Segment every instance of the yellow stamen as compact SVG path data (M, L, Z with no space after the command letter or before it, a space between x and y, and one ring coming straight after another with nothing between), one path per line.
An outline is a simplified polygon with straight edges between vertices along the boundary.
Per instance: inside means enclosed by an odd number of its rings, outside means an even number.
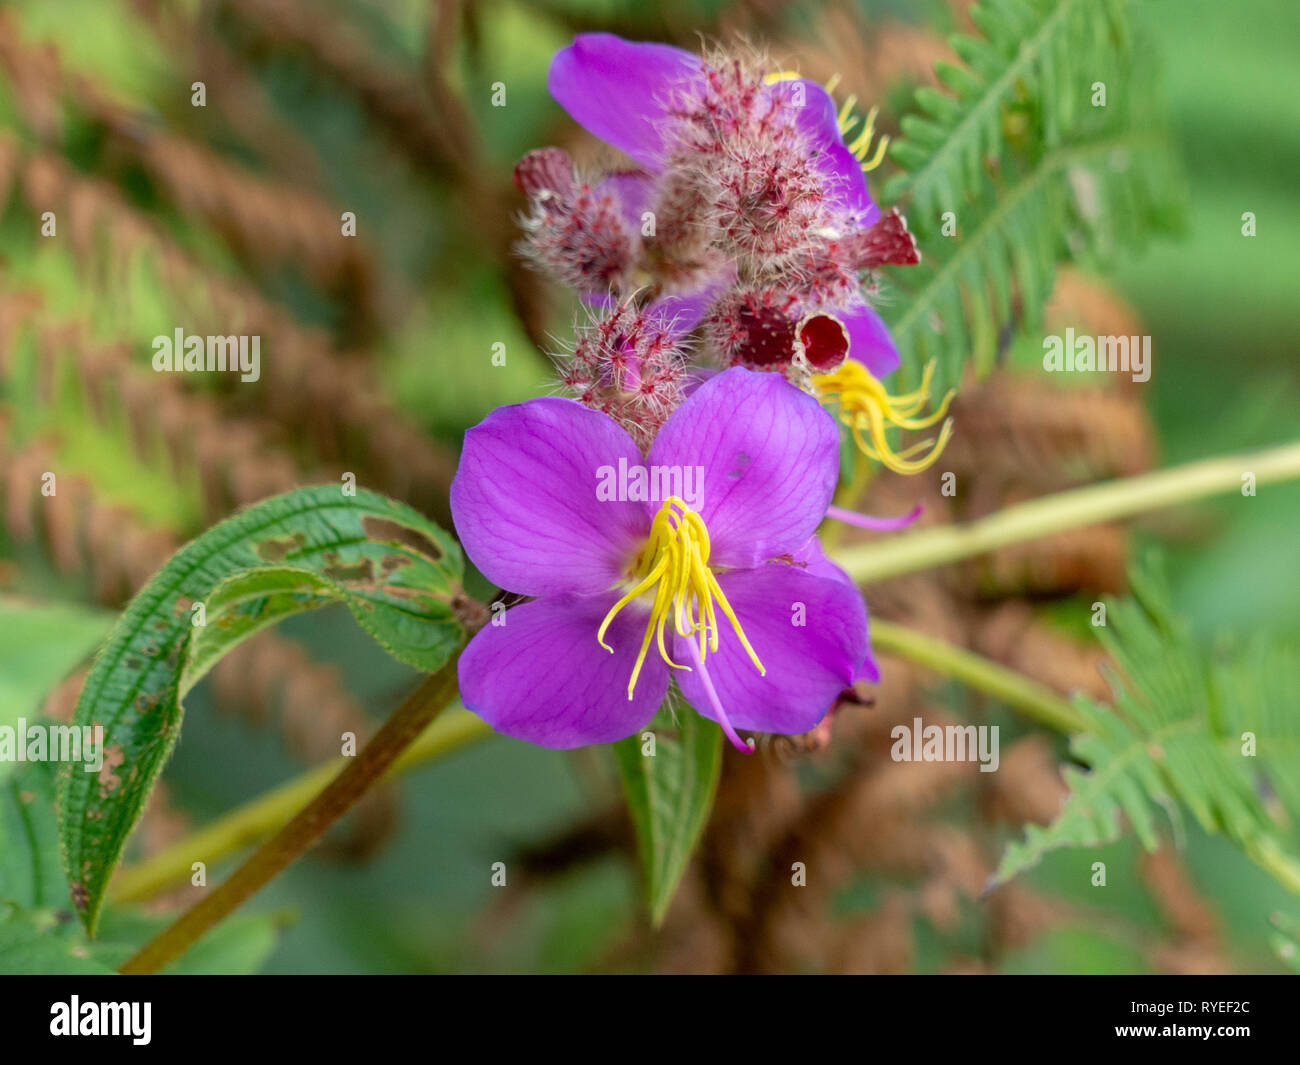
M892 397L860 361L849 359L833 373L814 376L813 381L823 401L838 404L841 421L848 426L856 444L863 453L894 471L903 474L920 472L934 463L951 437L953 421L949 417L944 421L937 440L926 440L899 451L890 446L886 431L891 426L906 429L925 429L944 419L955 393L950 390L935 411L928 415L920 414L930 397L930 386L934 368L933 360L925 369L920 387L908 393ZM912 458L928 448L928 453L921 459ZM863 432L870 435L869 443Z
M837 117L839 127L842 134L846 134L850 130L857 120L853 113L857 100L856 95L850 95L845 101L840 110Z
M671 616L675 633L683 637L698 636L700 657L718 650L719 629L714 601L729 622L761 676L765 671L709 566L710 539L703 519L676 497L669 497L656 515L646 544L636 559L630 575L632 586L605 616L597 634L598 643L613 653L604 636L617 614L632 601L654 589L650 616L628 687L630 701L653 638L663 660L674 669L688 669L672 660L665 644L665 629Z

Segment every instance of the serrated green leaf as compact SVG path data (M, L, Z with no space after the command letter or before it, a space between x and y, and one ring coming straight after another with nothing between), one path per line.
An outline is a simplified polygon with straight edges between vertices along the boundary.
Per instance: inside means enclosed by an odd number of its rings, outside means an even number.
M651 917L656 926L662 921L704 827L712 805L720 769L722 734L717 725L686 708L675 723L669 710L662 708L648 729L654 741L644 732L613 744L636 832Z
M300 489L259 503L212 528L178 552L128 606L93 666L77 708L76 724L103 726L106 758L102 773L65 772L59 788L60 832L65 870L79 914L93 934L103 895L126 841L180 732L183 697L219 656L262 627L291 614L343 601L363 629L401 661L431 673L444 663L464 637L455 609L462 571L461 551L447 534L410 508L363 489L348 497L335 485ZM196 625L199 603L205 611L204 625Z
M884 270L894 290L883 311L901 355L903 388L916 388L929 360L938 360L932 387L937 393L960 386L967 361L983 372L995 364L998 346L1038 322L1059 261L1110 257L1125 248L1138 247L1149 230L1176 228L1183 183L1167 141L1150 55L1129 43L1127 0L986 0L971 10L982 36L955 36L950 42L963 63L936 63L937 79L952 95L923 86L914 95L918 113L901 117L902 136L891 142L889 157L903 169L885 184L883 198L904 206L922 249L922 267ZM1098 81L1125 87L1100 108L1090 104L1091 85ZM960 239L942 231L948 212L954 214Z

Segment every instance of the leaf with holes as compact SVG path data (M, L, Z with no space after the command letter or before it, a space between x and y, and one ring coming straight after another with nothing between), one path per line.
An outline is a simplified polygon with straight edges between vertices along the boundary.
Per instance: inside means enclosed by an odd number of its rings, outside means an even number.
M721 732L717 725L690 711L683 712L675 723L668 709L661 709L648 730L613 744L636 832L652 922L661 923L706 823L716 789L721 763Z
M127 607L92 667L77 708L76 724L103 727L104 760L101 772L67 771L60 782L60 840L73 900L86 927L93 932L108 883L126 841L179 734L184 696L224 653L255 632L287 616L337 602L345 603L361 627L400 661L430 673L439 668L465 637L460 618L462 559L454 540L411 508L364 490L345 497L338 485L303 488L265 501L215 526L178 552Z

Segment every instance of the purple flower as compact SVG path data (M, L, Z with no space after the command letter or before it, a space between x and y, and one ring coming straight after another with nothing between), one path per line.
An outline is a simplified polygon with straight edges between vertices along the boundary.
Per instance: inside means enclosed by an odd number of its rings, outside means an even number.
M792 734L811 730L857 676L874 676L862 596L821 552L814 533L831 500L838 472L837 431L815 400L776 376L733 367L698 386L668 419L645 455L612 419L566 398L545 398L499 409L467 433L461 463L450 494L456 527L468 555L490 581L532 599L496 618L475 636L459 661L464 704L502 733L557 749L613 741L637 733L651 720L675 678L685 699L744 749L736 729ZM648 473L639 491L597 492L614 470ZM692 482L695 488L670 495L658 488Z

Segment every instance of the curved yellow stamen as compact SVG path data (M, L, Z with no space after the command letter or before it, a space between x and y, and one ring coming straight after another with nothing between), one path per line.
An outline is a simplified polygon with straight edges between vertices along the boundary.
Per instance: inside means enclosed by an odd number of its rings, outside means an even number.
M849 359L833 373L814 376L813 382L824 402L838 404L840 420L849 428L855 443L863 453L894 471L905 474L920 472L935 462L951 437L953 420L946 418L936 440L927 440L897 451L889 444L887 428L923 429L934 425L945 418L955 393L949 390L935 411L927 415L920 413L929 399L934 363L927 365L919 389L893 397L860 361ZM928 448L923 458L912 458Z
M857 95L850 95L842 105L837 117L838 126L842 134L847 134L857 120L853 113L857 102Z
M701 661L707 652L719 650L719 629L716 605L729 622L761 676L766 672L708 564L711 548L707 527L698 514L676 497L669 497L655 516L647 542L635 561L630 576L632 587L619 599L602 621L596 636L600 645L613 652L604 637L615 617L629 603L654 589L654 596L643 640L627 687L630 701L653 639L663 660L674 669L690 668L674 662L666 649L665 631L671 617L675 633L683 637L697 637Z

